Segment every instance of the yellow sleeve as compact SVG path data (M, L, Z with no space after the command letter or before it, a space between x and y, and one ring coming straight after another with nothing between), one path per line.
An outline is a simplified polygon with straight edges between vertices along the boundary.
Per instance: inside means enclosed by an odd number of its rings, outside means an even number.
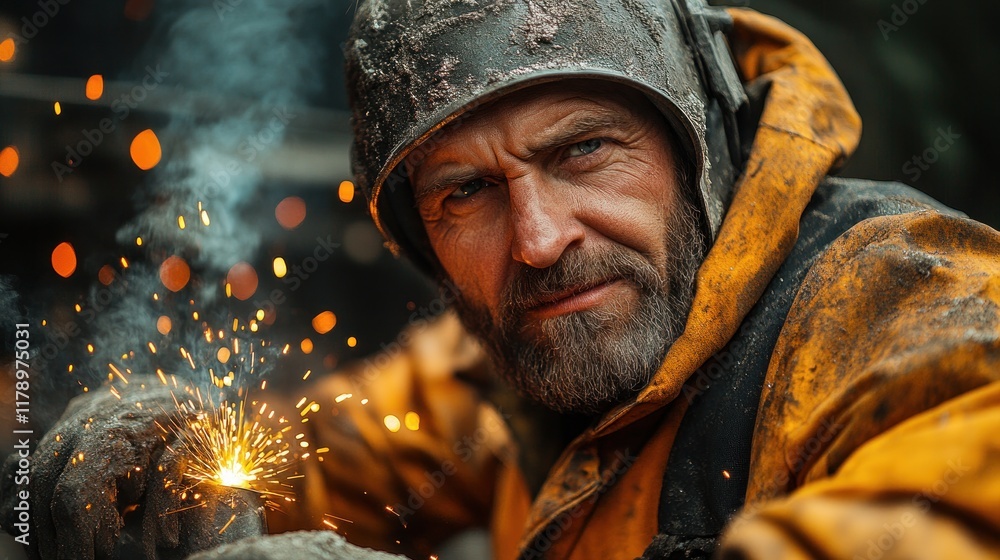
M1000 558L1000 405L1000 233L974 221L928 212L866 220L839 239L819 260L804 282L775 349L758 417L746 509L729 524L721 549L725 558L856 558L883 560L898 558Z
M286 513L268 516L271 533L306 528L338 530L353 544L426 558L442 540L471 527L488 527L500 456L507 452L509 443L507 428L500 414L483 400L474 387L454 374L474 365L481 355L451 314L432 323L420 322L403 333L381 353L321 381L309 396L321 404L320 413L310 414L309 431L314 448L328 447L330 451L304 463L305 475L299 482L296 503L286 506Z

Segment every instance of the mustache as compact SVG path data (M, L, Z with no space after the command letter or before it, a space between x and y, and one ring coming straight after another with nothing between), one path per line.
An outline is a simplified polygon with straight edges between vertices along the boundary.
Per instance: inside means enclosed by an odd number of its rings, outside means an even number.
M620 246L613 246L586 251L579 249L565 253L554 265L541 269L525 266L521 268L501 294L499 318L502 323L519 324L527 312L534 308L576 293L580 293L599 285L618 280L630 281L645 293L666 292L666 286L654 265L639 253Z

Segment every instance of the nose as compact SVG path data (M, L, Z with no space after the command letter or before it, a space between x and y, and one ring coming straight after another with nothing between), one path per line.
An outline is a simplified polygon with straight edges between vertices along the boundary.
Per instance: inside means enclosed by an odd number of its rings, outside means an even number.
M577 220L570 200L561 193L559 186L533 174L508 180L510 204L510 215L513 236L511 249L513 259L535 268L546 268L554 264L566 250L583 242L585 233L583 225Z

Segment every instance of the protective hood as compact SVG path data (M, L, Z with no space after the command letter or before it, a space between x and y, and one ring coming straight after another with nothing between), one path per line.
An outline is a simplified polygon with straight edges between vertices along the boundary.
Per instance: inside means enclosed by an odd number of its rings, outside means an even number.
M861 120L840 80L818 49L796 30L775 19L747 9L729 9L735 25L727 37L748 91L766 91L756 133L744 171L735 184L733 198L715 241L697 275L695 295L685 330L672 346L655 377L636 400L614 409L593 431L593 435L618 428L675 399L687 378L729 341L790 252L798 236L799 221L820 180L844 163L860 141Z
M642 92L664 116L678 138L691 169L692 186L707 238L715 238L741 159L737 116L747 99L721 34L732 24L724 9L707 6L704 0L500 0L477 2L427 0L372 0L359 6L345 51L355 134L352 155L355 179L368 198L371 215L393 253L406 255L420 268L434 276L440 269L417 211L403 160L419 161L468 116L503 95L540 83L576 78L610 82Z

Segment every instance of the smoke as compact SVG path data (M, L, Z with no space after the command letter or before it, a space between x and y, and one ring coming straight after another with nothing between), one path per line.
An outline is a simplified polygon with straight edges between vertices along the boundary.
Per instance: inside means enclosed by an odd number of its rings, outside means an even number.
M18 297L9 278L0 276L0 335L2 339L0 343L0 365L9 361L14 355L14 348L16 324L22 321L21 314L18 303Z
M207 271L223 271L236 261L250 258L259 245L259 235L242 220L240 211L260 182L259 160L280 145L287 126L295 117L294 111L318 86L318 45L304 33L306 18L319 2L308 0L293 2L269 2L265 0L246 0L230 5L197 1L178 2L178 15L168 33L169 46L162 52L162 64L181 89L210 91L216 101L205 106L204 97L197 98L200 107L178 107L178 115L162 133L174 151L156 171L154 181L147 191L151 204L131 227L124 229L118 239L127 244L138 234L148 235L154 246L184 252ZM200 227L198 202L210 215L211 227ZM176 218L186 215L192 228L179 229ZM223 115L208 123L197 115L207 112Z
M91 330L94 341L91 371L102 379L107 377L107 364L126 360L133 371L146 373L180 358L144 352L149 342L176 343L201 336L200 320L219 326L229 311L222 293L227 270L238 261L251 260L261 245L260 228L246 219L247 209L262 181L260 162L280 145L297 111L320 86L319 62L323 53L318 34L310 33L320 0L277 2L270 0L235 0L229 1L179 0L160 14L160 35L166 43L151 46L139 66L154 65L179 92L170 122L156 133L163 147L163 158L136 195L138 216L117 233L122 247L135 247L136 239L141 237L145 263L139 262L124 270L109 288L96 286L90 296L91 305L104 291L120 286L111 303L97 312ZM159 276L159 262L173 254L189 262L193 280L177 295L165 290ZM156 328L159 316L172 319L169 337ZM199 321L191 321L194 312L199 312Z

